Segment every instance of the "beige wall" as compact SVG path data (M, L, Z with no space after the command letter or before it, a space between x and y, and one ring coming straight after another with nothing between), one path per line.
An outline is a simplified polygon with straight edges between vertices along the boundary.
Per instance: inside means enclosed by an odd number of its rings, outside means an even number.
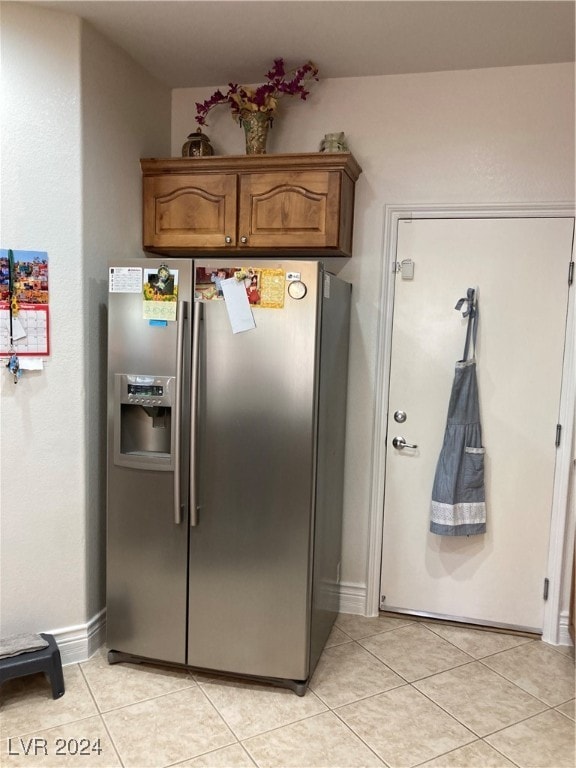
M105 429L106 399L106 350L107 264L113 258L141 258L141 178L139 158L169 151L170 90L155 81L120 50L87 25L82 26L82 148L83 194L82 262L86 360L84 376L87 439L86 444L86 580L93 587L87 592L89 618L104 607L106 452Z
M139 159L142 155L169 153L170 92L75 16L15 3L2 7L2 104L0 122L2 138L1 247L48 251L52 353L43 372L26 373L17 385L1 369L1 627L3 636L12 632L56 630L57 638L74 647L67 660L85 651L89 622L104 606L104 550L105 476L103 458L105 411L105 314L108 258L141 255L141 191Z
M43 372L26 373L16 386L3 368L0 372L1 402L1 587L2 634L76 624L85 618L86 588L84 573L85 512L84 505L86 489L84 448L86 429L84 420L82 275L80 261L82 244L80 64L80 20L69 15L46 13L13 4L2 7L1 47L2 59L2 103L0 111L2 151L1 234L3 248L46 250L49 257L51 344L51 361Z
M363 171L357 186L354 257L342 267L341 275L353 283L353 308L342 578L344 592L350 595L350 606L360 605L365 591L371 478L371 454L374 419L374 391L380 287L383 253L383 207L389 203L507 203L565 201L574 198L574 66L565 64L319 81L306 102L283 99L283 112L273 126L269 152L317 151L326 132L344 131ZM194 102L206 99L215 89L180 89L173 91L172 154L178 155L187 134L196 128ZM224 106L211 111L205 131L219 154L244 153L242 132Z

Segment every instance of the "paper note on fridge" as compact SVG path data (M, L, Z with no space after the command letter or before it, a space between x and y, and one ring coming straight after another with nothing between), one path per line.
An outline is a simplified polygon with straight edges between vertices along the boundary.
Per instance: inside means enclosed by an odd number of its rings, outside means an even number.
M255 328L255 324L245 287L244 282L233 277L228 279L222 280L221 285L224 296L226 307L232 328L232 333L240 333Z

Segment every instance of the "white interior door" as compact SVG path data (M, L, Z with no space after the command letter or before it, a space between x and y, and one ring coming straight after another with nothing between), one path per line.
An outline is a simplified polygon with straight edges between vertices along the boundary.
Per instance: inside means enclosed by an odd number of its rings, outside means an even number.
M381 586L382 608L482 623L541 630L556 451L555 434L559 408L568 296L568 273L574 229L574 218L467 219L400 220L396 261L413 260L414 279L396 275L388 416ZM467 537L440 536L429 533L429 510L434 473L442 443L455 363L462 357L467 323L453 307L468 287L477 287L480 313L476 353L486 467L487 534ZM419 446L414 449L392 447L395 435ZM405 411L406 422L397 423L394 413Z

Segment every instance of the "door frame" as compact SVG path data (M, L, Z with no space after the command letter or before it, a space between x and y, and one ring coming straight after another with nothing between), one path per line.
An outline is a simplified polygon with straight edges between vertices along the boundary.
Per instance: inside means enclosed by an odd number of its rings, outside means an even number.
M399 221L404 219L529 218L576 218L576 204L569 202L556 203L428 205L391 204L385 206L380 298L380 312L377 335L377 352L375 378L375 415L372 448L371 487L369 514L369 540L367 570L365 616L377 616L380 608L381 557L384 517L384 497L386 462L386 441L395 281L392 277L395 273ZM576 314L574 290L569 290L561 395L558 420L562 427L562 439L556 455L548 560L549 593L544 608L542 639L552 644L569 643L568 617L561 615L561 603L571 564L571 552L564 552L566 536L575 530L575 510L568 508L574 426L576 390Z

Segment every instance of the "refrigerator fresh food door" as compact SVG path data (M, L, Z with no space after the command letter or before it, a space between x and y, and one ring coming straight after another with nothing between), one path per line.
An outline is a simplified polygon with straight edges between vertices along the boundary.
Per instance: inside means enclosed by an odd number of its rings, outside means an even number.
M188 479L181 453L190 440L186 425L189 419L188 373L189 365L189 314L192 310L192 263L187 261L170 262L154 259L115 262L109 285L108 422L107 578L107 646L123 653L184 664L186 659L186 587L188 527L187 504ZM162 264L167 264L176 283L178 303L175 320L161 321L147 316L155 310L148 307L145 318L143 285Z
M257 264L300 273L300 285L292 298L286 290L283 309L253 308L256 329L234 334L223 301L205 301L200 332L197 470L198 524L190 530L188 665L255 676L304 680L308 677L310 652L311 558L315 479L320 266L313 262Z
M349 327L352 285L325 273L323 289L320 352L315 522L313 568L313 591L310 640L310 675L314 669L330 633L339 609L342 522L343 504Z

